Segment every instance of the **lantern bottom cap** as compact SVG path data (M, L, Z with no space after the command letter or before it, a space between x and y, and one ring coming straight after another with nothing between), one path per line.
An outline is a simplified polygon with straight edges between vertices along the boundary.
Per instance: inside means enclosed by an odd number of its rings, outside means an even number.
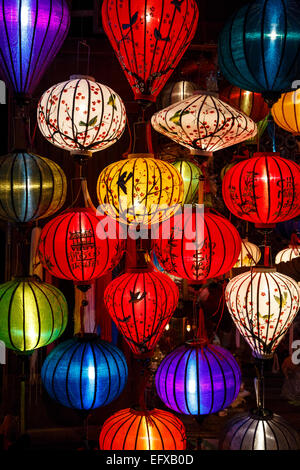
M270 224L256 223L254 224L256 228L261 229L272 229L276 227L276 223Z
M254 351L253 350L252 355L255 359L264 360L268 360L273 358L274 353L268 354L261 353L259 352Z
M190 153L191 155L207 157L211 157L213 156L213 152L211 152L199 149L190 149Z
M73 156L82 157L80 156L85 157L92 157L92 152L87 150L72 150L74 151L70 151L70 155Z
M83 74L74 74L70 75L70 80L79 79L85 79L95 82L95 78L92 76L87 75Z
M138 93L134 93L134 99L142 104L149 104L152 102L156 102L156 96L145 94L140 93L136 92Z

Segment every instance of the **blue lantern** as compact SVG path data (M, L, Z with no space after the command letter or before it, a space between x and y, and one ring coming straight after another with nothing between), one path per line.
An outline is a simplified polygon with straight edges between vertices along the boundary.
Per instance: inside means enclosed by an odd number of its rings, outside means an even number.
M43 365L41 375L44 386L51 398L65 406L82 410L88 410L97 408L108 404L119 397L124 388L127 381L128 371L124 355L117 347L105 341L100 340L96 335L86 335L82 337L75 337L60 344L48 355Z
M230 19L225 25L219 37L218 54L220 68L224 76L233 84L245 90L262 93L266 101L275 101L280 97L280 92L291 88L293 80L299 78L300 18L299 2L295 0L256 0L241 7Z

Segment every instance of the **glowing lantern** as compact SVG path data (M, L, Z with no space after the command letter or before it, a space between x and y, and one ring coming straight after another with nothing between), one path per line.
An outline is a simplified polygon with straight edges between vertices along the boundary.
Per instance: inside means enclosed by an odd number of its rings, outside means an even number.
M234 268L247 267L255 266L259 261L261 257L261 252L258 246L248 241L248 239L247 238L242 240L241 250L237 261L235 265L234 264Z
M218 346L211 344L207 344L197 341L190 341L175 349L163 359L156 373L155 381L157 393L166 406L180 413L195 415L203 415L217 412L229 406L235 399L239 393L241 382L241 373L238 364L230 352Z
M229 82L245 90L261 93L268 100L277 99L282 91L290 88L293 81L299 77L299 65L298 54L300 43L300 17L297 0L257 0L242 6L227 22L219 35L218 58L220 69Z
M194 162L189 160L179 159L171 164L178 170L182 178L184 187L184 193L183 198L182 205L187 204L191 204L197 200L198 194L199 184L199 180L204 179L203 174L200 167Z
M227 172L223 180L223 198L226 205L231 212L236 216L244 220L252 222L259 226L274 227L276 223L293 218L300 213L300 169L299 165L289 160L280 157L280 155L275 153L255 153L253 157L243 162L238 163Z
M67 185L65 174L59 166L51 160L31 153L21 152L17 152L0 157L0 218L14 222L23 223L47 217L59 210L65 202Z
M299 116L300 110L300 91L298 88L297 90L282 94L280 98L273 106L271 110L274 120L278 126L291 133L295 135L300 135L300 120Z
M179 208L183 198L184 189L182 179L178 171L170 164L161 160L151 158L148 153L141 156L135 156L138 154L132 154L132 158L116 162L109 165L100 173L97 185L97 192L99 203L105 205L104 210L113 218L121 222L129 224L133 223L138 224L146 225L158 223L171 217Z
M122 100L111 88L96 82L93 78L74 74L69 80L53 86L43 94L38 104L37 113L37 118L40 131L49 142L58 147L69 151L74 155L90 157L92 153L107 148L115 143L123 134L126 124L126 111Z
M300 246L290 246L290 247L280 251L281 252L278 252L275 258L275 264L278 264L282 262L288 262L296 258L300 257Z
M272 357L273 353L294 319L298 311L300 303L300 293L298 285L292 278L277 272L275 268L259 267L254 267L249 271L233 278L228 284L226 288L226 300L229 311L236 326L239 331L249 344L255 357L262 358L267 358Z
M10 281L0 286L0 338L5 344L7 348L23 352L39 348L48 345L59 337L63 332L67 324L68 312L66 300L64 296L58 289L53 286L43 282L34 277L22 277L18 278L14 278Z
M15 93L18 99L22 100L33 92L48 66L52 61L61 47L69 29L70 15L67 0L44 0L37 2L33 0L2 0L0 18L0 66L2 75L6 83Z
M146 267L141 267L132 270L118 277L109 283L104 293L104 298L105 304L110 315L132 350L137 355L145 353L152 352L160 338L165 328L173 314L177 305L179 294L176 284L165 274L158 272Z
M257 145L258 144L268 125L269 115L269 113L265 118L257 123L257 133L255 137L248 139L245 143L248 145Z
M155 101L157 96L167 81L189 45L196 31L198 16L197 2L193 0L183 0L179 1L167 0L117 0L113 2L109 0L104 0L102 7L102 21L104 30L108 37L132 89L134 93L135 99Z
M186 440L185 429L182 423L179 419L169 412L156 409L149 411L131 409L127 408L119 411L104 422L99 439L99 444L100 450L186 450Z
M242 112L222 101L218 97L211 94L198 94L174 104L158 112L152 116L151 123L155 130L165 135L179 144L189 148L193 153L200 154L210 153L235 144L242 142L255 135L257 131L255 122Z
M75 337L60 344L53 349L47 357L42 367L41 375L43 384L47 392L53 400L67 407L74 408L81 410L91 410L108 404L120 396L127 382L128 370L124 355L117 347L105 341L100 340L96 335L89 334L82 337Z
M220 92L220 98L223 100L228 102L245 113L248 116L256 123L264 119L269 113L269 107L265 102L261 94L241 89L235 86L231 86L224 89Z
M186 99L195 94L199 87L194 83L186 80L181 81L168 83L163 90L161 94L160 105L161 108L164 108L179 101Z
M184 213L176 214L170 221L170 235L162 237L155 235L152 239L152 247L155 253L159 263L163 269L174 276L195 281L200 281L219 276L228 272L237 261L241 248L241 239L235 227L226 219L220 215L206 210L204 214L193 209ZM203 231L199 230L203 225Z

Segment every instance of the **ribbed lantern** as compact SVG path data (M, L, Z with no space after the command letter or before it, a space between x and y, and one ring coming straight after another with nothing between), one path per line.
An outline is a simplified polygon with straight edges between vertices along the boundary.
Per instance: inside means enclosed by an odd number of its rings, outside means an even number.
M162 236L158 232L152 240L152 247L157 257L159 264L169 273L178 277L194 281L201 281L219 276L229 271L237 261L241 248L241 240L237 230L230 222L221 215L205 210L204 214L194 208L192 210L177 214L170 220L170 231L168 232L167 223L161 225Z
M161 93L159 101L160 108L164 108L169 106L179 101L186 99L195 94L195 92L200 88L195 83L184 80L179 81L166 83L167 84Z
M99 444L100 450L149 450L156 451L161 450L165 451L170 450L186 450L186 438L185 429L181 421L170 412L154 409L147 411L140 411L128 408L119 411L105 421L102 428L99 439Z
M75 337L60 344L54 348L46 358L42 367L41 375L43 384L47 392L53 400L67 407L82 410L91 410L108 404L120 396L127 382L128 370L124 355L117 347L105 341L101 340L94 335L86 335L82 337Z
M300 450L300 441L298 433L291 427L287 421L280 416L267 410L254 410L250 412L238 415L231 419L227 424L220 442L220 450L245 450L252 451L263 450Z
M255 135L257 131L256 126L253 120L237 109L222 101L218 97L211 94L197 94L157 112L152 116L151 123L155 130L165 135L179 144L189 148L192 152L201 154L207 152L211 153L226 147L242 142Z
M232 85L220 91L220 98L223 100L228 102L245 113L248 116L255 122L257 123L265 118L269 113L269 108L261 94L248 91Z
M278 252L275 258L275 264L278 264L282 262L288 262L296 258L300 257L300 246L291 246L287 248Z
M265 267L254 267L249 271L233 278L227 285L225 295L228 308L236 327L249 344L255 357L264 359L272 356L275 350L297 314L300 304L300 291L297 282L285 275L277 272L275 268Z
M48 66L52 61L61 47L69 29L70 15L67 0L42 0L38 2L34 0L1 0L0 17L0 66L2 75L6 83L14 92L17 98L21 100L27 96L32 94Z
M180 413L195 415L204 415L218 412L231 404L235 399L239 393L241 382L241 374L240 369L236 361L230 352L217 345L209 344L204 344L199 341L190 341L175 349L163 359L156 373L155 379L156 389L159 396L166 406Z
M102 7L102 22L104 30L108 37L132 89L136 99L155 101L157 96L162 89L188 47L196 31L198 19L198 9L196 0L117 0L113 2L109 0L104 0Z
M265 118L257 123L257 132L256 136L249 139L245 142L248 145L257 145L262 137L268 125L269 115L269 113Z
M237 261L234 266L234 268L248 267L255 266L259 261L261 257L261 252L258 246L248 241L248 239L247 238L242 240L241 250Z
M300 42L299 32L300 28L300 14L297 0L258 0L248 3L237 10L226 23L219 36L218 57L220 69L229 82L245 90L262 93L267 100L273 100L279 97L280 92L290 88L293 81L299 77L299 61L298 57Z
M67 183L65 175L62 169L53 161L43 157L30 153L24 152L16 152L0 157L0 218L13 222L24 223L50 216L60 209L63 205L66 197Z
M170 164L164 161L152 158L147 154L143 154L139 156L132 154L132 158L116 162L109 165L100 173L97 184L97 192L99 203L103 205L104 210L113 218L121 222L128 224L135 223L133 224L149 225L158 223L169 218L178 210L183 199L184 189L182 179L177 169Z
M300 89L282 94L279 100L273 105L271 110L275 123L286 131L296 135L300 135L300 116L299 118L300 110Z
M178 159L171 164L177 169L181 176L183 182L184 188L184 193L183 198L182 205L187 204L191 204L197 201L198 195L199 185L199 181L204 179L204 177L200 167L197 163L190 160Z
M0 286L0 338L5 344L7 348L23 352L30 351L48 345L59 337L63 332L67 324L68 314L67 302L63 294L54 286L41 281L34 277L17 277Z
M69 151L74 155L90 157L93 153L107 148L115 143L123 134L126 124L126 112L123 102L117 93L107 86L96 82L92 77L73 75L69 80L55 85L44 92L38 104L37 111L37 119L40 131L49 142L58 147Z
M261 153L259 152L254 154L252 158L237 164L227 172L223 180L222 188L224 201L229 210L236 216L244 220L252 222L257 226L264 227L274 227L276 223L296 217L300 212L300 169L299 165L290 160L282 158L276 153Z
M150 268L141 266L138 268L133 268L128 272L118 277L109 283L104 293L104 299L108 312L129 345L132 351L137 355L152 352L164 331L166 325L169 321L173 314L177 305L179 294L177 286L167 275L160 272L154 271Z

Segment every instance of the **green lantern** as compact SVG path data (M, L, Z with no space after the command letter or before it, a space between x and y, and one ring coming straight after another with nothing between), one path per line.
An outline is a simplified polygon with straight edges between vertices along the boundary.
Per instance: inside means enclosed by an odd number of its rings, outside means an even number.
M200 167L196 163L189 160L182 159L178 159L171 164L177 169L181 176L184 184L184 194L183 198L182 205L187 204L191 204L197 201L199 184L199 180L203 178L203 174Z
M0 338L5 344L7 348L23 352L30 351L48 345L60 336L63 332L67 324L67 303L63 294L54 286L41 281L37 278L33 277L19 277L0 285Z
M251 145L257 145L257 144L261 138L265 131L267 127L268 123L269 113L265 118L257 123L257 133L255 137L249 139L244 143Z

